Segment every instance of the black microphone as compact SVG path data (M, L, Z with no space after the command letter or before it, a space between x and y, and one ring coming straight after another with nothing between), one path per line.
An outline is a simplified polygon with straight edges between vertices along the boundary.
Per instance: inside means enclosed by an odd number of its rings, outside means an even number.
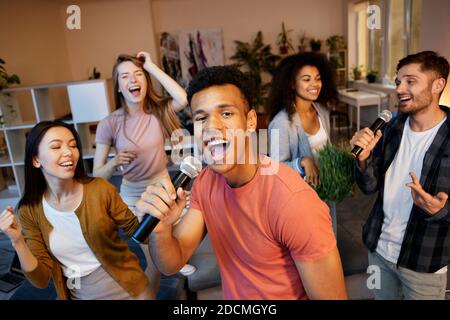
M190 180L196 177L200 172L202 168L202 163L196 158L192 156L188 156L182 160L180 166L180 170L172 180L175 189L176 191L179 187L184 188L188 184ZM149 214L146 214L143 219L134 233L131 238L137 243L142 243L146 239L160 221L156 218Z
M370 126L370 130L375 134L377 130L381 130L385 125L387 123L392 119L392 113L388 110L383 110L378 116L374 123ZM354 158L357 158L361 152L362 152L363 148L359 146L355 146L351 152Z

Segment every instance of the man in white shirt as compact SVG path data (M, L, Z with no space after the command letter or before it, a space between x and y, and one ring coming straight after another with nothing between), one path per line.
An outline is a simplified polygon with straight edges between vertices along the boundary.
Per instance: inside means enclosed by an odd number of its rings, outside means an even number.
M446 85L449 72L449 62L443 57L439 56L434 52L427 51L408 56L400 61L397 67L396 89L399 100L399 116L389 123L383 132L373 132L368 128L361 130L354 135L351 141L352 146L359 146L363 148L356 161L356 180L362 191L367 194L379 191L378 197L363 231L364 241L369 250L369 264L379 266L381 285L374 292L376 299L444 299L447 280L447 267L450 257L450 206L447 199L450 192L450 108L439 105L439 99Z

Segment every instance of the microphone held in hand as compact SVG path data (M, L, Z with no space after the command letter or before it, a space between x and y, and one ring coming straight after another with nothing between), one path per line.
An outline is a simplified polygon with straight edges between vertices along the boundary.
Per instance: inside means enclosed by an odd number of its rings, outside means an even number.
M371 125L370 129L375 135L377 130L381 130L385 125L387 123L392 119L392 113L388 110L383 110L378 116L378 117L372 125ZM359 146L356 146L352 149L351 153L355 159L356 158L357 158L361 152L362 152L363 148Z
M176 191L179 188L185 188L188 183L199 174L202 168L201 162L196 158L192 156L187 156L189 157L184 158L180 165L180 170L171 181ZM142 243L146 239L160 221L156 218L149 214L146 214L143 219L134 233L132 237L132 240L138 243Z

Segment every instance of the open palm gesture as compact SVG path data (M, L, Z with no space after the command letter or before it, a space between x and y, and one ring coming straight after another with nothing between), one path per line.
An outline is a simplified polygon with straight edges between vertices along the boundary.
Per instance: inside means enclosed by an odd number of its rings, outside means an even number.
M414 172L411 172L410 175L413 181L405 185L411 189L412 195L415 206L416 205L422 209L429 214L433 215L440 211L445 205L448 199L448 194L444 192L440 192L434 196L426 192L422 187L418 178Z

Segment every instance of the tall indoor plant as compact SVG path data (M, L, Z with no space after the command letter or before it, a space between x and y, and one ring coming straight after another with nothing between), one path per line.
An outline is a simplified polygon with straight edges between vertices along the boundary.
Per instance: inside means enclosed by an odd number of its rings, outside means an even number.
M249 75L254 91L254 97L253 106L258 107L264 105L270 83L263 83L262 74L265 73L272 75L275 69L277 62L281 57L272 53L270 45L264 44L262 32L259 30L256 36L252 43L238 41L234 41L236 45L236 51L234 55L229 58L236 61L236 65Z

